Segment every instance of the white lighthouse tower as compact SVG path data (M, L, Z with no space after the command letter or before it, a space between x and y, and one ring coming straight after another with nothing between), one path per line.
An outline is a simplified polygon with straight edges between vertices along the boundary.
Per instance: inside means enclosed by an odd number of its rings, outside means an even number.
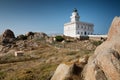
M76 8L75 7L72 13L72 14L71 18L70 16L71 20L69 23L65 23L64 26L64 34L65 36L76 37L85 36L92 35L94 31L93 29L94 25L91 23L83 22L79 21L80 17Z
M77 11L77 9L74 9L71 17L69 18L71 18L71 22L75 22L79 21L80 16L79 15Z

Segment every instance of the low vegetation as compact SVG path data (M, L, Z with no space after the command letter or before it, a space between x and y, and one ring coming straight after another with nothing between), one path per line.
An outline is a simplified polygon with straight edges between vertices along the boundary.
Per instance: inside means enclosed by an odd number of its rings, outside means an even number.
M26 40L27 38L27 36L22 34L18 36L17 35L17 40Z
M96 46L98 46L104 41L93 41L92 44Z
M57 36L55 37L56 41L60 42L64 40L65 39L61 36Z
M0 71L0 80L1 80L5 79L6 73L2 71Z
M101 42L98 41L98 42L88 40L78 41L74 41L74 39L69 39L72 41L68 42L65 42L64 45L61 41L65 39L61 36L56 36L56 42L52 43L52 44L45 42L46 41L42 39L36 40L23 40L25 41L20 40L16 42L19 45L16 45L12 48L7 49L9 54L7 54L3 56L0 57L0 80L49 80L50 78L53 74L56 68L61 62L65 62L72 61L81 57L85 55L89 55L88 56L92 55L95 49ZM25 45L24 48L20 48L24 51L24 55L22 56L15 57L14 54L14 52L9 53L9 50L14 50L18 49L19 51L19 46L22 47L20 46ZM32 46L29 46L30 45Z

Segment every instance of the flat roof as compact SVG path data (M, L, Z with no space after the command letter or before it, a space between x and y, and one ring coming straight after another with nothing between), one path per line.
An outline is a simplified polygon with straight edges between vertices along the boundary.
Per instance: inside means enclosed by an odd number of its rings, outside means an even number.
M94 26L94 24L86 22L76 21L78 22L69 22L64 24L64 25L68 25L76 23L78 24L89 25Z

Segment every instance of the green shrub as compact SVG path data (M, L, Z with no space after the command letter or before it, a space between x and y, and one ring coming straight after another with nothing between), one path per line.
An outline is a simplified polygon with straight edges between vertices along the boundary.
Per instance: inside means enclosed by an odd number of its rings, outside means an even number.
M96 46L98 46L103 42L101 41L93 41L92 44Z
M24 35L21 35L17 36L17 39L20 40L26 40L27 38L28 37Z
M6 75L5 72L0 72L0 80L3 80L4 79Z
M78 52L74 51L71 51L66 54L68 55L74 55Z
M65 39L61 36L57 36L55 37L56 41L60 42L64 40Z
M80 40L89 40L89 36L80 36Z

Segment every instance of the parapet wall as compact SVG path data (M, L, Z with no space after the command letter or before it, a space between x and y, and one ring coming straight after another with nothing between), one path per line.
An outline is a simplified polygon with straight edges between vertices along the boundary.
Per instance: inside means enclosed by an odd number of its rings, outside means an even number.
M107 38L107 35L87 35L90 37L100 37Z
M106 40L107 39L107 35L89 35L87 36L77 36L77 38L79 38L81 40L89 40L87 39L94 40Z
M107 35L88 35L89 39L94 40L106 40L107 39Z

